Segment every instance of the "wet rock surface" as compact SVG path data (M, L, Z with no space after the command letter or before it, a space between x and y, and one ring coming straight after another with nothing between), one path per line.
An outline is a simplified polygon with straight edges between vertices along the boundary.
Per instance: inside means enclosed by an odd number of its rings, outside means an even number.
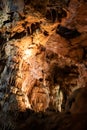
M40 4L38 0L39 6L43 8L40 13L36 5L32 1L31 4L33 6L32 8L27 0L29 5L25 5L25 14L22 13L24 6L22 2L22 6L21 11L16 10L13 14L12 21L9 21L9 18L3 19L0 26L0 88L0 116L2 120L0 120L1 130L7 129L16 130L30 129L31 130L35 129L39 129L54 130L52 129L65 130L71 129L73 130L77 129L84 130L87 128L86 122L87 116L86 106L87 94L86 90L87 82L87 30L86 26L87 21L86 16L87 12L86 8L87 6L84 1L70 0L72 1L65 1L65 4L60 2L60 8L55 7L55 4L50 3L46 2L44 6ZM61 30L59 27L60 24L64 33L60 34ZM43 14L43 9L46 9L44 13ZM19 9L20 3L17 5ZM67 37L67 32L69 34ZM49 16L47 13L48 10ZM2 7L1 3L0 7ZM46 19L47 14L48 16ZM56 3L56 1L53 2Z

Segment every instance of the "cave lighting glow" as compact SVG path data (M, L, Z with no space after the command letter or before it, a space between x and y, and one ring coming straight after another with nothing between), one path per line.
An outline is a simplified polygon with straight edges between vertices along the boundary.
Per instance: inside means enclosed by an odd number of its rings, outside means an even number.
M33 55L34 52L33 49L26 49L24 52L23 60L26 60Z

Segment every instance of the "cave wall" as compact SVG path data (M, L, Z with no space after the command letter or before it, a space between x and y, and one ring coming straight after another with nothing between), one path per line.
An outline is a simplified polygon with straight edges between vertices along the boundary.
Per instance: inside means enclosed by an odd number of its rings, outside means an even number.
M65 105L69 96L74 91L79 88L84 88L87 84L87 49L86 51L87 45L86 43L87 39L87 29L86 24L87 20L86 18L87 10L86 12L87 3L84 3L84 1L71 0L69 5L60 3L60 7L56 4L57 7L51 3L49 5L46 0L45 7L45 13L40 13L38 9L34 7L36 3L31 3L32 7L29 3L25 6L23 1L19 1L18 3L12 1L8 1L8 5L12 2L13 6L8 7L7 5L3 6L5 9L5 13L10 11L16 12L16 11L20 13L19 17L15 14L12 21L9 21L9 18L3 19L0 30L0 89L0 106L1 112L6 113L10 113L17 119L20 111L23 112L27 110L25 109L31 110L37 112L41 112L52 111L61 112L65 111ZM57 33L58 24L64 28L65 27L72 30L75 29L82 35L71 39L70 38L66 38ZM49 11L50 19L46 17L47 10ZM76 109L74 104L70 111L72 112ZM29 0L25 3L30 2ZM21 3L21 8L19 7ZM53 11L55 12L53 16ZM67 106L66 110L69 107ZM6 123L9 124L9 121ZM36 2L39 3L39 1ZM44 4L40 5L41 6ZM77 111L78 113L78 108Z
M21 13L23 13L24 5L24 0L19 1L15 0L11 1L13 0L3 0L2 2L3 6L3 10L6 14L7 13L18 11Z

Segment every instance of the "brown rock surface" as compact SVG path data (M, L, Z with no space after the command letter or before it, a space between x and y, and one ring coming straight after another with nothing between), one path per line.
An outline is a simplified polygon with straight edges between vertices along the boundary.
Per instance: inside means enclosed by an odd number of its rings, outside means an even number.
M86 111L86 104L84 107L85 101L83 97L83 92L81 95L77 94L76 102L72 106L70 111L72 114L76 110L76 114L68 115L62 112L65 111L65 106L68 96L75 90L79 88L83 88L87 86L87 30L86 23L87 19L86 12L87 3L83 1L71 0L68 7L60 5L67 13L67 18L61 18L61 24L60 21L56 21L52 22L53 17L51 20L47 20L43 15L44 14L37 11L29 5L25 5L25 18L21 13L19 19L16 14L16 21L13 17L13 21L9 24L6 20L3 27L3 21L0 27L0 87L0 106L1 112L0 116L2 120L1 123L1 130L6 129L15 129L14 126L19 130L28 129L32 130L37 128L38 129L44 129L48 130L57 129L61 130L66 129L73 129L71 130L78 129L85 130L86 125L86 121L87 115L81 114L77 114L79 110L79 112L84 112L83 107ZM67 39L63 37L56 33L56 29L59 24L71 29L76 29L82 34L75 38L71 39ZM82 106L80 103L80 97L81 98ZM51 4L52 8L56 6ZM28 113L26 112L28 108ZM45 6L47 7L47 3ZM78 105L78 107L75 106Z
M87 103L86 105L87 97L87 87L83 88L76 89L72 94L71 94L67 100L66 106L66 110L67 112L70 111L72 113L87 113L87 108L86 110L87 106L86 107Z

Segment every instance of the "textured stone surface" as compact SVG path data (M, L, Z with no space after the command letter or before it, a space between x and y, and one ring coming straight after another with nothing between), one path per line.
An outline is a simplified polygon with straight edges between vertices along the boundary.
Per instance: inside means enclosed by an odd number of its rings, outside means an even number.
M83 88L76 89L74 92L73 90L73 92L68 98L66 105L66 112L70 112L75 114L76 113L81 113L79 114L83 113L87 113L87 109L85 108L87 108L86 104L87 98L87 87Z
M60 112L65 111L65 104L69 95L75 90L79 88L84 88L87 84L87 41L86 18L86 5L83 0L82 2L75 0L70 0L69 7L63 6L63 8L67 13L67 18L61 18L61 23L58 21L47 20L47 19L43 17L42 13L36 11L36 7L35 9L28 5L25 6L25 16L19 13L20 17L13 18L13 21L6 21L10 19L8 19L2 23L0 31L0 106L1 112L0 117L3 119L2 126L8 128L14 129L15 124L18 118L20 126L16 129L28 129L28 128L32 129L38 126L38 129L41 128L41 124L47 124L42 129L48 129L50 125L50 129L58 129L56 128L64 129L65 127L70 129L72 126L72 129L85 129L86 124L84 120L87 118L83 113L82 117L83 125L78 124L81 120L78 115L72 115L72 114L68 116L67 114L62 116ZM82 34L75 38L71 39L67 39L63 37L56 33L56 29L59 24L71 29L76 29ZM81 98L83 106L85 105L83 98L79 97L77 96L76 104L81 106L79 103L80 98ZM76 112L80 111L75 104L71 109L71 114L76 108ZM26 123L21 126L21 118L25 119ZM64 119L61 125L57 125L59 121ZM70 119L68 126L63 127L64 125ZM37 121L36 115L41 116ZM32 122L35 123L35 127L31 126ZM51 116L49 112L52 112L52 116L51 120L49 120ZM52 8L56 6L51 4ZM34 111L39 113L35 115ZM44 115L42 111L48 114ZM6 121L8 117L10 119L6 122ZM30 118L28 119L29 114L30 114ZM76 119L77 123L73 120ZM43 121L45 117L46 121ZM5 122L4 126L3 126L3 122ZM26 112L28 108L28 113ZM83 8L83 12L81 11ZM55 122L55 118L57 119ZM76 125L74 126L74 122ZM78 19L80 22L79 24ZM62 6L62 4L59 5Z

